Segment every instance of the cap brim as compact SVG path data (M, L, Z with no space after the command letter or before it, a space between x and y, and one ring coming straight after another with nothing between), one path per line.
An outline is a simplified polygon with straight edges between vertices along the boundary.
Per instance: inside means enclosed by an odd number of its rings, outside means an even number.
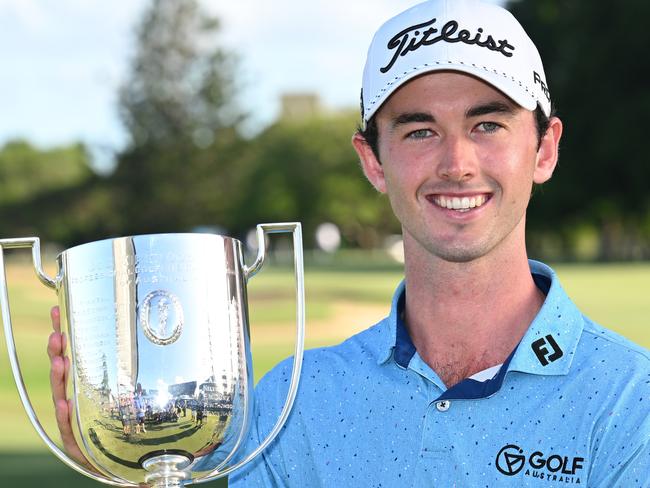
M375 101L372 108L364 116L364 125L398 89L406 83L417 77L435 72L446 71L456 71L471 75L487 83L498 90L513 101L518 105L528 110L532 111L536 109L538 104L536 97L522 84L502 74L489 70L461 64L456 64L446 63L444 64L424 67L421 69L415 69L395 83L390 89L385 91L383 96ZM550 116L550 108L542 107L546 115Z

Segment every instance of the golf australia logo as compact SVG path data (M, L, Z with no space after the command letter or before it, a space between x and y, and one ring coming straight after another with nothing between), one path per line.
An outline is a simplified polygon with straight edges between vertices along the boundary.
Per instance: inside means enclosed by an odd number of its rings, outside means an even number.
M515 444L509 444L500 449L497 455L495 464L498 471L502 474L509 477L520 475L550 482L556 482L564 484L582 484L580 476L584 461L583 457L573 457L554 454L547 455L541 451L535 451L528 455L522 448Z
M503 474L507 476L513 476L519 473L523 468L525 464L525 456L522 455L523 450L514 444L509 444L502 448L497 455L496 464L497 469Z
M552 335L546 335L545 337L537 340L531 344L532 349L543 367L559 359L564 355L562 350L555 340ZM549 346L551 350L549 352Z
M140 309L140 320L145 336L153 343L162 346L172 344L180 337L183 326L183 310L179 299L171 293L163 290L157 290L148 294L145 298Z

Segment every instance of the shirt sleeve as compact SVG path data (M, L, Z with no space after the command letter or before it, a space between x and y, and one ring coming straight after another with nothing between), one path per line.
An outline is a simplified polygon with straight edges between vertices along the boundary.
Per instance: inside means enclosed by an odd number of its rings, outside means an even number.
M650 440L647 440L639 445L617 446L618 452L627 451L627 455L616 458L611 458L610 461L601 465L600 469L591 475L589 485L595 488L650 488Z
M629 401L610 412L608 420L601 429L594 433L594 448L592 452L593 459L589 479L588 486L596 488L650 488L650 388L645 388L646 382L643 388L634 390L634 394L628 396Z

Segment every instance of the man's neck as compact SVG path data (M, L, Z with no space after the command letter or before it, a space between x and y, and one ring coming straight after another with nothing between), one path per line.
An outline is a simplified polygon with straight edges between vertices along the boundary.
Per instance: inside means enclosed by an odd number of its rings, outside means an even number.
M448 387L479 371L504 362L521 339L543 303L544 297L533 281L524 247L520 246L519 250L504 250L469 263L451 263L436 259L423 264L422 259L408 259L414 255L407 253L407 260L405 264L406 292L405 322L418 353L427 364L432 367Z

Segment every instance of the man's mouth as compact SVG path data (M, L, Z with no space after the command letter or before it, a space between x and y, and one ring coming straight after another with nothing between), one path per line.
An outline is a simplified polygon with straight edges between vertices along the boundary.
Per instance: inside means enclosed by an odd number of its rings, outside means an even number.
M436 194L428 197L428 200L432 202L438 207L453 210L460 212L467 212L472 209L480 207L486 203L490 198L490 194L483 194L468 196L457 196Z

